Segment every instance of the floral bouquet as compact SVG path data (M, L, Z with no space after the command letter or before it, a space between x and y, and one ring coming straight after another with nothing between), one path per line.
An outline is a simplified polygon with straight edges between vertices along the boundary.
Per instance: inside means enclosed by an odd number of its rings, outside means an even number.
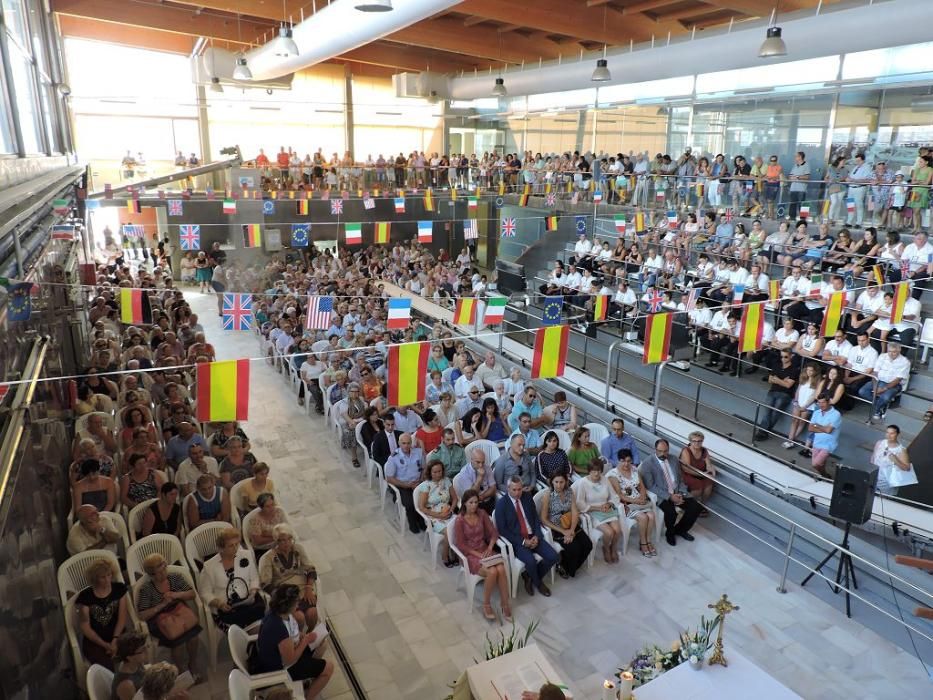
M619 674L626 671L632 673L634 680L634 687L638 687L648 682L681 663L679 656L680 652L680 645L676 641L668 652L655 645L647 646L635 656L627 667L620 669Z
M702 662L712 645L711 638L721 619L717 616L711 620L702 617L698 629L694 632L686 630L680 634L680 641L679 648L680 659L679 663L689 662L696 665Z

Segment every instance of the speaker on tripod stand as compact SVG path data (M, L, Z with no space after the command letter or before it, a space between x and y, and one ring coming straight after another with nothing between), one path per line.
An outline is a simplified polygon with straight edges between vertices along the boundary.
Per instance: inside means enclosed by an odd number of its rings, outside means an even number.
M829 552L802 582L802 587L834 557L838 554L839 558L834 585L830 583L830 587L836 595L841 589L845 591L847 617L851 617L850 596L849 587L858 588L849 547L849 537L852 524L862 525L871 518L878 472L877 467L868 472L843 465L839 465L836 471L829 511L830 517L845 521L844 535L840 546L832 548Z

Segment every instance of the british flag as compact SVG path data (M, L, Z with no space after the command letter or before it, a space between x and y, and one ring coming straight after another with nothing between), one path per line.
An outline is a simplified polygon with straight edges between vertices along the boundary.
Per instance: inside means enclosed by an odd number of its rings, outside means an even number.
M183 205L182 200L174 199L168 200L168 214L171 216L183 216Z
M339 199L330 199L331 209L331 214L334 215L343 214L343 200Z
M900 272L902 281L903 280L908 278L910 274L910 270L911 260L908 258L903 258L899 261L900 267Z
M195 251L200 249L200 226L188 224L186 225L181 225L179 237L181 250L188 251Z
M222 326L224 330L229 330L246 331L251 329L253 316L252 309L252 295L248 294L231 294L223 294L222 311Z
M556 193L551 192L546 195L546 204L549 208L555 206L556 202Z
M503 217L501 221L501 237L514 237L516 234L516 226L514 217Z
M650 313L656 313L661 311L663 302L663 296L659 290L652 288L650 292L646 296L645 300Z
M333 297L327 296L319 296L311 295L309 298L309 305L306 320L306 328L310 330L325 330L329 327L332 313L334 306L334 301Z

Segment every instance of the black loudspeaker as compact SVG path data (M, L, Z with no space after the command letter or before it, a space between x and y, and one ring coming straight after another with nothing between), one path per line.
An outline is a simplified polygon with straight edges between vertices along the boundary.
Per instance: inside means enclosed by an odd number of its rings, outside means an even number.
M846 466L839 465L836 471L829 511L830 516L854 524L862 524L870 519L872 512L875 490L878 474L878 468L867 471Z

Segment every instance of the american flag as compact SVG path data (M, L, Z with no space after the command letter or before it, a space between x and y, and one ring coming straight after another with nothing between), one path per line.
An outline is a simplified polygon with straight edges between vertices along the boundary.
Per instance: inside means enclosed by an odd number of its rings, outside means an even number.
M176 199L172 199L168 201L168 214L171 216L183 216L183 205L182 200Z
M307 329L325 330L329 327L334 304L333 297L327 296L318 296L310 295L306 324Z
M200 225L185 224L180 226L180 232L179 237L181 250L190 251L200 250Z
M546 204L549 208L555 206L556 200L556 194L553 192L551 192L546 195Z
M647 295L646 303L647 303L649 312L656 313L661 311L663 302L663 294L657 289L653 289L649 295Z
M252 295L248 294L224 294L222 306L222 326L224 330L230 330L245 331L251 329L253 316L252 311Z
M501 221L501 237L514 237L516 234L516 226L514 217L503 217Z
M145 230L143 225L137 224L125 224L122 228L123 237L129 237L142 239L144 236Z
M343 214L343 201L340 199L330 199L331 207L331 214L334 215Z
M363 199L364 209L367 210L372 210L375 206L375 201L372 197L368 196Z
M478 239L477 219L467 219L464 223L464 238L467 240Z

